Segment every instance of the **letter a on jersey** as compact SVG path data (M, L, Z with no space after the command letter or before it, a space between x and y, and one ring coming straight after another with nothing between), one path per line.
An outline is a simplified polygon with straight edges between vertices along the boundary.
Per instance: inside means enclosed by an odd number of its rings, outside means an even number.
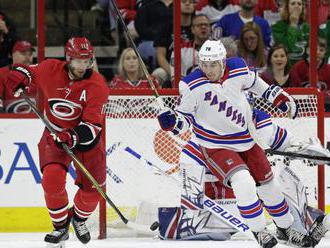
M86 90L83 90L79 99L79 101L85 101L86 103Z

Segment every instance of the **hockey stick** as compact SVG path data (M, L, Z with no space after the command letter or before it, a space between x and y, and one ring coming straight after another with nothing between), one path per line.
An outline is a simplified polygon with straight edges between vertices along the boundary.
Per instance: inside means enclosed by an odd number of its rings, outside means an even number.
M316 160L321 161L325 163L330 163L330 157L322 156L311 155L298 153L290 152L279 151L271 149L269 145L263 140L263 138L258 136L257 131L255 125L252 119L252 112L251 112L246 116L248 116L247 121L248 125L248 129L251 135L257 144L263 148L266 154L276 155L285 156L293 158L303 158L311 160Z
M243 219L238 215L234 213L226 207L227 201L222 204L216 202L205 195L204 196L203 207L204 205L205 209L213 214L222 221L238 231L246 235L251 238L254 237L252 233L250 228L246 225ZM164 172L161 168L150 161L144 157L137 151L130 147L126 146L126 147L122 149L133 157L137 159L145 162L147 166L150 166L156 169L157 173L159 173L173 180L174 183L181 183L177 179L170 175Z
M82 163L75 155L72 150L68 148L68 147L65 143L61 143L64 150L72 159L81 171L88 179L93 185L100 194L108 203L115 211L120 218L128 227L141 232L147 232L154 231L156 230L158 226L154 222L149 228L143 225L132 222L127 219L121 212L108 196L103 190L96 180L94 178ZM21 93L25 101L26 101L33 111L39 118L44 124L51 134L56 136L56 132L52 126L50 125L49 121L45 119L43 115L42 115L34 104L26 94L21 89Z
M267 149L264 151L268 154L274 155L278 155L290 157L295 158L304 158L310 160L314 160L321 161L328 164L330 163L330 157L322 156L317 156L305 154L296 153L292 152L287 152L274 150L270 149Z
M111 2L114 8L115 13L117 16L124 30L124 31L126 38L129 42L132 48L136 54L138 58L138 60L150 86L156 98L156 100L161 108L164 108L164 104L160 97L158 96L160 96L157 90L145 65L139 53L132 37L130 34L128 29L119 10L115 0L111 0Z

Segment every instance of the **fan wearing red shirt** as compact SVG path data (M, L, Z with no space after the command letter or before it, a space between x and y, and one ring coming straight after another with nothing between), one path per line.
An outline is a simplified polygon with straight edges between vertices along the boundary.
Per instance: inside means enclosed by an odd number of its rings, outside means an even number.
M117 6L119 8L122 15L127 23L134 21L136 14L136 0L116 0Z
M104 79L100 74L92 70L94 49L85 37L75 37L68 40L65 49L67 62L54 59L48 59L37 65L29 66L21 64L14 64L12 70L9 74L6 84L14 93L21 89L27 91L31 88L36 88L44 94L44 116L57 132L57 137L53 137L46 128L38 145L40 166L43 175L42 182L46 204L55 230L45 236L45 242L53 244L57 244L69 238L69 224L71 223L79 240L83 243L89 242L90 235L85 222L95 209L99 201L100 196L86 176L78 169L75 183L79 188L75 195L73 207L69 209L69 203L66 188L66 177L71 158L62 148L62 143L66 144L74 153L101 186L105 184L106 177L104 141L100 138L103 127L102 107L106 103L109 91Z
M318 77L317 88L324 92L325 96L325 105L326 111L330 111L330 64L325 63L325 56L327 49L327 44L326 40L322 38L318 38L317 53L317 67ZM291 83L291 87L310 87L311 85L309 79L309 58L301 60L294 64L290 72ZM307 57L309 53L309 48L307 48Z
M145 76L141 66L138 60L138 58L135 52L132 48L127 48L123 50L123 51L120 57L118 67L118 74L112 80L109 85L110 88L150 88L148 81ZM160 85L156 79L152 78L152 80L157 89Z

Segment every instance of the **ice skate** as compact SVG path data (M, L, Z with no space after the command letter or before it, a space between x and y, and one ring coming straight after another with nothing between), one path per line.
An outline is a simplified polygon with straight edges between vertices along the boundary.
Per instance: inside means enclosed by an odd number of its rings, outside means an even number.
M76 235L79 240L84 244L88 243L89 242L91 238L90 233L88 229L86 224L86 220L82 220L78 218L74 215L71 220L72 225L74 229Z
M257 241L260 246L260 247L265 248L271 248L277 245L277 241L275 237L266 229L262 230L264 231L257 232L253 232L254 235Z
M279 242L288 245L295 247L313 247L313 243L312 239L308 236L290 227L285 229L286 228L283 228L277 227L276 235Z
M45 241L47 245L46 247L49 248L65 248L65 241L69 239L69 225L63 228L53 230L53 231L45 236L44 241Z
M313 240L313 246L316 246L325 235L325 234L328 230L326 226L325 219L326 216L324 215L320 215L322 216L317 217L310 229L310 236Z

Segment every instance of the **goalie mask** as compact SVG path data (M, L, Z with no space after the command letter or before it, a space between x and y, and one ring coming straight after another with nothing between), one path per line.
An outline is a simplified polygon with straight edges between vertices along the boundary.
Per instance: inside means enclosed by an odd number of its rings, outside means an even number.
M221 41L210 40L206 40L208 41L205 41L201 48L199 52L199 66L200 68L205 74L209 80L214 82L219 80L223 77L226 65L225 61L226 57L226 50Z

